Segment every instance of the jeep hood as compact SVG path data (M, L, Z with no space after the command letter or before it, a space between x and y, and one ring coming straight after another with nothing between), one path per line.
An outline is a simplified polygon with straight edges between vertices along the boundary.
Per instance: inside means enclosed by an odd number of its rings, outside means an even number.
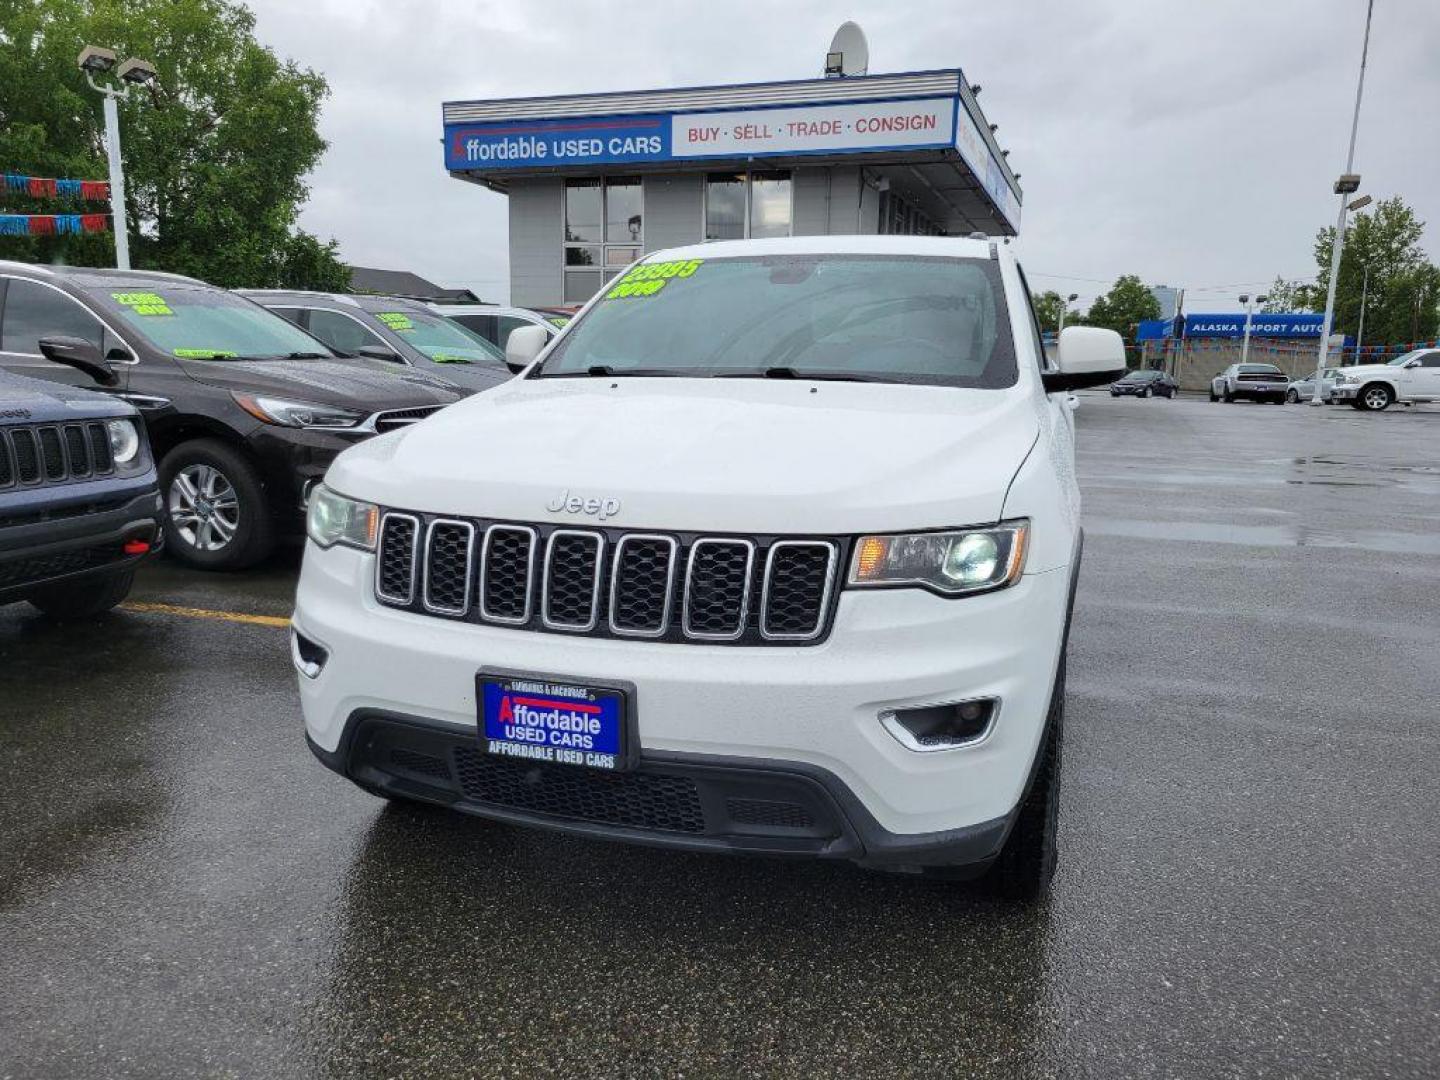
M92 418L133 417L137 415L136 410L125 402L102 392L0 371L0 424L67 421Z
M546 510L568 495L620 504L604 525L710 532L847 533L955 526L998 521L1010 482L1038 437L1037 403L1025 392L806 381L587 378L520 380L468 400L405 431L362 442L339 456L326 482L344 494L401 509L589 527L601 524L597 513Z

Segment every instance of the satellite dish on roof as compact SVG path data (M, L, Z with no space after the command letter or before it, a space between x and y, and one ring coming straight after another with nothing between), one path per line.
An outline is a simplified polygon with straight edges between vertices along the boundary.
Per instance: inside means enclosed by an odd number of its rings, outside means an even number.
M863 30L854 21L846 21L837 30L827 52L824 74L826 78L837 78L866 75L868 69L868 44Z

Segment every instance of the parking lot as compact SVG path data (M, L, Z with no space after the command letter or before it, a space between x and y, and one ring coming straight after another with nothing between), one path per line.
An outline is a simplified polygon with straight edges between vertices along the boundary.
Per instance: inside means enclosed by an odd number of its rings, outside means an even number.
M126 609L92 625L47 626L21 606L0 609L0 763L0 1077L612 1075L1431 1076L1440 1051L1440 845L1435 831L1440 753L1440 407L1357 411L1084 395L1076 417L1087 539L1071 646L1060 870L1048 905L1015 909L972 890L824 865L658 853L384 805L322 768L305 749L285 633L299 550L243 576L203 575L163 563L148 568Z

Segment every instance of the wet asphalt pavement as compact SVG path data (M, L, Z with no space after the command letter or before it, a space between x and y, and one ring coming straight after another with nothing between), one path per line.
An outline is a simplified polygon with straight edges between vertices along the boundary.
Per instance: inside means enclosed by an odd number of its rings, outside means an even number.
M1440 538L1440 407L1385 412L1085 396L1077 417L1088 539L1071 644L1060 871L1048 904L1016 909L969 890L831 866L678 854L592 842L385 805L324 770L305 750L283 628L154 610L126 610L92 626L49 627L20 606L0 610L0 1077L779 1076L1435 1076L1440 1069ZM286 616L299 555L292 550L256 574L206 577L163 564L147 570L133 600L223 612Z

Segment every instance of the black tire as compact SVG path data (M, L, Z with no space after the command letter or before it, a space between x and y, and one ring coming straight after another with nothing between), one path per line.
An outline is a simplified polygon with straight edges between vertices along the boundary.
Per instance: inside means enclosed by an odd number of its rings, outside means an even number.
M1212 384L1209 394L1209 399L1211 403L1218 402L1220 399L1216 393Z
M1148 386L1147 388L1143 388L1139 391L1137 396L1141 398L1147 398L1151 395Z
M1300 399L1297 391L1292 388L1292 389L1287 390L1285 401L1290 404L1298 404Z
M1062 653L1046 723L1046 731L1033 777L1005 843L985 877L984 884L991 892L1011 900L1033 902L1044 895L1054 875L1058 859L1057 831L1062 757L1066 659Z
M1226 403L1233 403L1235 399L1233 394L1228 387L1222 391L1222 400Z
M1286 395L1277 395L1272 399L1272 403L1279 405L1283 405L1287 403Z
M1363 411L1383 411L1393 404L1395 399L1393 391L1383 383L1374 383L1363 386L1357 394L1355 400L1355 406Z
M102 575L88 575L80 579L44 586L27 596L28 602L48 617L61 621L96 617L112 609L124 600L132 588L135 572L132 567L124 570Z
M257 469L242 453L217 439L200 439L180 444L164 456L159 469L160 490L165 504L164 524L167 548L179 560L197 568L211 570L240 570L255 564L270 554L276 542L276 528L263 484ZM200 546L183 532L177 520L175 481L178 474L191 468L207 467L218 472L235 496L235 521L229 538L220 546L209 549ZM196 527L190 530L199 538L200 530Z

